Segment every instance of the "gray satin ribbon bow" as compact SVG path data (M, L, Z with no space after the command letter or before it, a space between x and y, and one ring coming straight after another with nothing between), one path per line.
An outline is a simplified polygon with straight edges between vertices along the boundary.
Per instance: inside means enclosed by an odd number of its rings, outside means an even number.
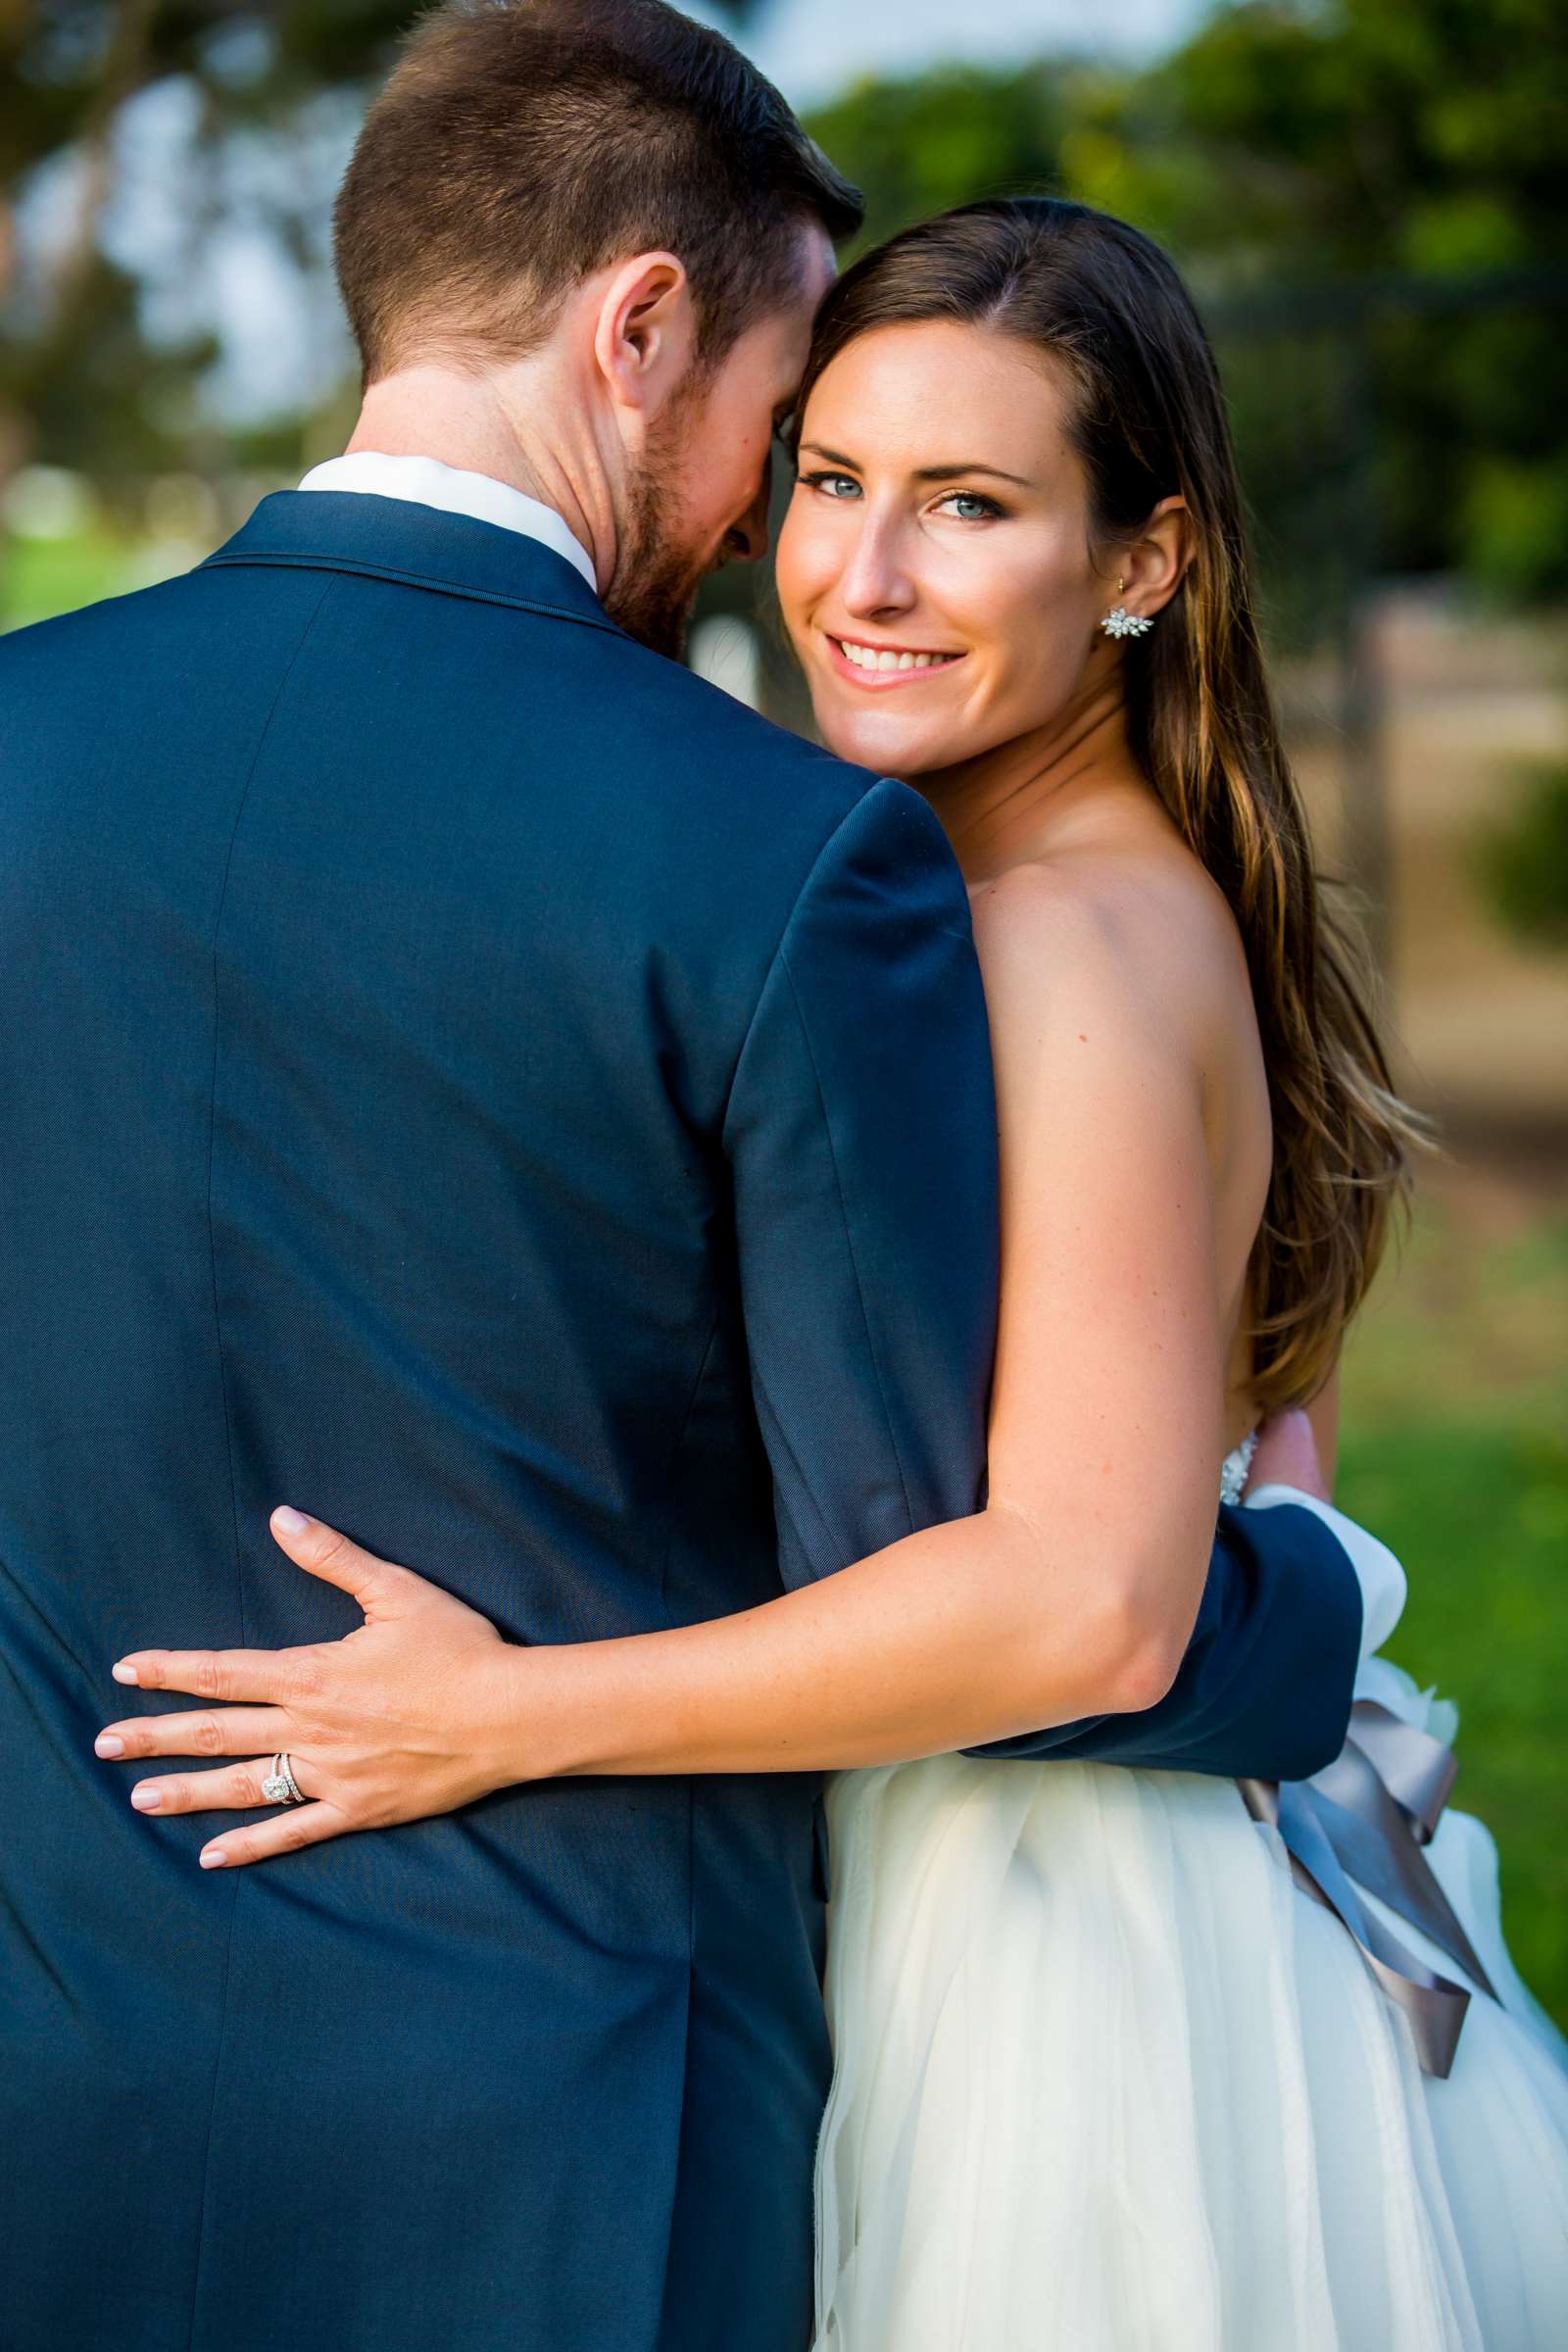
M1409 2021L1423 2071L1441 2078L1448 2077L1471 1993L1431 1970L1362 1906L1352 1881L1429 1937L1494 2000L1498 1996L1422 1850L1434 1834L1458 1767L1450 1749L1374 1701L1359 1700L1352 1706L1348 1736L1338 1759L1307 1782L1283 1784L1246 1779L1238 1784L1251 1817L1276 1827L1290 1854L1294 1878L1344 1923L1382 1987Z

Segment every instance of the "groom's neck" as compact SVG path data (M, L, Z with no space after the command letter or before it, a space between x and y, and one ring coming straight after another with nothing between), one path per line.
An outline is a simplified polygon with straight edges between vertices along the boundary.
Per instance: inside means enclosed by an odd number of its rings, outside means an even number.
M585 414L586 404L566 397L546 371L520 362L502 378L480 377L431 364L410 367L369 386L345 453L370 451L389 456L421 456L501 481L554 509L593 556L601 586L613 571L617 536L611 474L616 452L605 452Z

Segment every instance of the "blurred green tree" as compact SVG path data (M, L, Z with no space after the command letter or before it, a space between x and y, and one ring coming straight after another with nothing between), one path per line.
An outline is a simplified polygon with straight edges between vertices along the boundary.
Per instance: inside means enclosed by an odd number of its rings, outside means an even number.
M1377 403L1375 479L1347 486L1378 509L1384 565L1416 571L1457 564L1504 590L1531 596L1568 591L1568 15L1557 0L1250 0L1221 9L1170 58L1142 74L1037 66L1025 72L947 71L860 87L811 119L817 137L867 190L873 236L976 194L1027 189L1069 194L1137 221L1170 248L1219 329L1238 321L1372 341L1365 381L1337 385L1320 353L1288 351L1281 383L1257 372L1234 384L1244 440L1276 461L1281 423L1270 405ZM1298 499L1266 513L1266 525L1290 544L1317 494L1308 478ZM1250 477L1287 488L1289 466L1253 463Z
M1018 72L957 67L937 70L908 80L879 79L861 83L810 117L809 127L816 140L866 195L867 222L853 251L860 251L921 219L989 194L1060 192L1062 145L1099 79L1092 73L1038 64Z
M0 0L0 300L8 303L12 322L0 359L0 484L30 456L112 473L121 466L175 462L160 391L210 362L215 348L208 335L158 350L140 329L136 282L102 255L98 238L115 184L117 132L125 106L156 83L181 76L200 94L198 158L211 165L228 131L241 124L285 124L290 109L320 88L368 74L412 13L405 0L339 0L330 11L290 3L264 10L218 0ZM44 168L67 159L74 165L69 226L44 262L24 270L17 228L18 197Z
M1568 760L1534 761L1524 772L1525 794L1507 819L1488 832L1478 845L1478 874L1496 916L1522 938L1556 947L1568 946Z
M1555 0L1255 0L1220 11L1165 64L1110 92L1068 141L1063 165L1076 194L1133 218L1171 246L1201 295L1220 311L1246 295L1364 335L1379 426L1373 495L1381 516L1384 564L1416 571L1456 564L1504 591L1534 596L1568 591L1568 15Z
M194 168L216 177L226 141L240 131L287 137L300 110L329 92L366 86L389 67L399 38L420 13L416 0L0 0L0 305L9 305L12 324L0 353L0 485L29 456L112 472L120 463L178 463L184 457L163 394L181 375L188 382L215 355L209 336L156 349L137 328L137 284L103 256L98 237L115 185L117 130L126 104L159 82L182 78L199 97ZM71 226L43 267L24 270L17 232L18 196L43 168L68 156L75 166ZM271 224L283 245L305 261L299 223L280 206ZM115 388L113 416L92 397L95 386ZM722 13L743 22L752 0L729 0ZM204 192L192 189L189 210L199 213Z

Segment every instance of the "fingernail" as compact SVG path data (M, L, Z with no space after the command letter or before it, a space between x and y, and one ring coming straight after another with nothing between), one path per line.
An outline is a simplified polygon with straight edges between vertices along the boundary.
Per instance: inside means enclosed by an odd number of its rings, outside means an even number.
M130 1801L137 1809L145 1811L159 1809L163 1801L161 1792L154 1785L143 1785L132 1790Z
M203 1851L199 1858L202 1869L211 1869L225 1865L228 1859L227 1854L219 1848Z
M308 1517L289 1506L280 1506L273 1513L273 1523L282 1533L296 1537L304 1533L311 1523Z
M137 1685L138 1679L136 1667L118 1661L112 1668L112 1678L121 1684Z
M122 1738L109 1734L99 1735L95 1742L95 1752L101 1757L109 1758L122 1756L124 1752L124 1742Z

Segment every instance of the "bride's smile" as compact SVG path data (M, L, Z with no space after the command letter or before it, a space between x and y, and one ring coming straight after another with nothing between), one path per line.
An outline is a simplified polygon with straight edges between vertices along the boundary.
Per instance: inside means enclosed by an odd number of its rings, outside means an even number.
M964 658L963 653L868 642L862 638L839 637L827 633L827 643L848 670L853 683L862 688L879 689L904 682L936 668L948 668Z

